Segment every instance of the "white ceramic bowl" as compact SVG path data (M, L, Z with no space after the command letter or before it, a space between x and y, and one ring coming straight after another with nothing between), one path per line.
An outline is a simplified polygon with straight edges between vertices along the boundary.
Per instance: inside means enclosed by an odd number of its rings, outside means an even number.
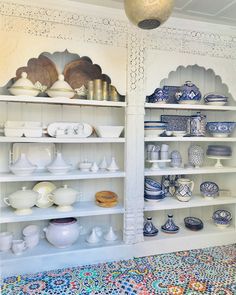
M48 166L47 168L49 172L51 172L53 174L58 175L62 175L68 173L71 168L71 166L57 167Z
M49 96L53 98L56 97L68 98L72 98L75 94L76 93L72 90L68 90L56 89L48 89L46 92Z
M16 175L19 176L26 176L30 175L36 170L37 166L24 168L19 168L11 166L9 166L10 171Z
M98 126L94 129L96 129L96 133L97 133L99 137L110 138L110 137L114 138L114 137L116 138L120 136L122 131L123 131L124 127L125 126Z
M79 169L82 171L89 171L92 166L92 163L90 162L83 162L79 163Z
M29 89L22 87L23 88L18 87L14 87L14 86L8 89L11 94L17 96L36 96L38 95L40 91L39 90L35 88Z
M158 136L164 132L165 130L166 129L162 129L158 128L159 129L145 129L144 134L145 132L145 137L154 137Z

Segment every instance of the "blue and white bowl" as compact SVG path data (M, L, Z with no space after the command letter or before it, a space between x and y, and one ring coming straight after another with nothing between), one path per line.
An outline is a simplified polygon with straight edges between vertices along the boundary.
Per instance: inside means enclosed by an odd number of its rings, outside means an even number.
M205 181L207 182L203 182L200 186L200 190L204 198L209 199L213 199L219 195L219 188L217 184L213 182L209 181Z
M235 122L207 122L206 127L207 132L213 136L214 137L219 137L224 138L222 137L227 137L234 131L236 124Z
M162 188L161 184L157 181L156 181L151 178L146 177L145 180L145 188L153 190L161 190Z
M211 105L215 105L222 106L226 104L228 100L228 97L224 95L212 93L209 93L205 95L204 98L205 103Z
M232 219L232 216L230 212L226 210L221 209L214 211L212 218L216 226L221 227L219 228L224 228L229 226Z
M151 196L147 194L144 194L144 200L148 202L158 202L165 198L165 196L166 195L162 194L155 196Z

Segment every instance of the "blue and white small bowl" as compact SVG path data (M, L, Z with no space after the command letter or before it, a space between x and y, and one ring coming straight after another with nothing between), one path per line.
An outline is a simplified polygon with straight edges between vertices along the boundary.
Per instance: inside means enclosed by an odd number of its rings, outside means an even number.
M216 226L220 228L225 228L229 226L232 219L232 216L230 212L226 210L222 209L221 209L214 211L212 218Z
M157 181L156 181L151 178L146 177L145 180L145 186L147 189L156 190L161 190L162 188L161 184Z
M213 136L214 137L220 137L222 138L227 137L234 131L236 124L235 122L207 122L206 127L207 132Z
M219 188L217 184L213 182L209 181L205 181L207 182L204 182L200 185L200 189L202 196L206 199L212 200L213 199L218 196L219 196Z

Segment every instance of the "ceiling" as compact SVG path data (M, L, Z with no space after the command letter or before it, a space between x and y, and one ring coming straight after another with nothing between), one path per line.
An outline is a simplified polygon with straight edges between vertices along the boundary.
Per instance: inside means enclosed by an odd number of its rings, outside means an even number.
M177 17L181 17L188 18L197 19L209 22L217 23L221 23L233 26L236 26L236 0L175 0L175 6L173 15ZM98 5L111 7L121 9L123 9L123 0L71 0L77 2L81 2Z

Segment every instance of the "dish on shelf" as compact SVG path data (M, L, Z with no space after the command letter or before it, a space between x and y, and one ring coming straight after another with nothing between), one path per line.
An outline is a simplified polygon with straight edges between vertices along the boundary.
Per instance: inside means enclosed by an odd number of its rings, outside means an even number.
M96 132L99 137L108 138L116 138L120 137L121 134L124 128L124 126L99 126L95 127Z
M175 94L180 91L180 86L172 86L164 85L163 87L163 91L166 91L168 95L167 103L171 104L175 104L177 103Z
M161 230L165 233L172 234L178 233L179 231L179 226L176 225L173 220L173 216L172 214L168 214L168 218L164 225L161 226Z
M232 216L230 212L226 210L221 209L214 211L212 218L216 226L218 226L220 228L224 228L229 226L232 219Z
M118 197L116 193L109 191L100 191L95 194L95 196L96 204L101 207L108 208L110 208L116 206L118 203Z
M152 190L160 190L162 189L162 185L157 181L151 178L147 177L145 177L145 189Z
M213 136L214 137L220 137L222 138L227 137L234 131L236 124L235 122L207 122L206 127L207 132Z
M14 82L14 84L10 87L8 89L11 94L17 96L33 96L31 97L37 96L40 92L40 87L42 87L42 86L38 81L38 83L34 85L27 77L27 73L26 72L22 72L20 78Z
M173 136L178 137L182 137L188 134L187 133L186 131L173 131L172 134Z
M92 162L84 161L82 162L80 162L79 165L79 169L84 172L86 172L90 171L91 168L93 164Z
M19 121L6 121L4 125L4 132L5 136L10 137L23 137L21 136L30 137L42 137L43 133L43 129L42 124L41 122Z
M207 181L203 182L200 186L200 191L204 198L209 199L213 199L215 197L219 196L219 188L217 184L213 182L209 181Z
M37 199L36 206L40 208L47 208L53 205L53 202L49 200L48 196L56 189L56 186L51 182L39 182L33 187L33 191L39 193L39 198Z
M61 175L66 174L72 167L72 166L67 164L63 158L61 153L58 152L56 156L52 162L49 166L47 166L48 171L52 173L52 174Z
M25 153L21 153L19 157L13 164L9 166L10 171L16 175L21 176L26 176L30 175L36 170L37 166L32 164L28 159L26 154Z
M163 192L161 190L160 194L154 195L150 195L150 194L145 192L144 196L144 200L148 202L158 202L165 198L165 196Z
M64 75L59 75L58 78L59 79L55 82L53 84L46 92L49 96L53 98L53 97L57 97L72 98L75 94L75 92L69 84L65 81L64 80Z
M186 81L180 88L178 92L177 91L175 96L178 103L183 104L194 104L198 103L201 99L201 93L196 85L195 85L190 81Z
M77 191L69 187L67 186L69 185L63 185L63 187L58 188L53 191L49 196L48 194L49 201L53 201L52 202L57 205L56 211L57 210L61 212L66 212L74 210L72 205L77 201L77 197L78 193Z
M53 137L64 137L62 138L74 137L85 138L90 136L93 132L93 127L90 125L86 123L82 123L64 122L55 122L48 125L47 130L48 134Z
M168 92L165 90L160 88L156 88L154 92L151 95L147 96L146 97L146 102L151 103L166 103L168 99Z
M27 190L26 187L22 187L22 189L13 193L6 198L4 198L4 203L9 206L14 207L12 208L17 209L13 212L18 215L28 215L32 213L32 209L31 208L36 205L36 203L39 197L39 194L36 192L31 190Z
M222 106L226 104L228 99L228 97L220 94L211 93L204 95L204 100L206 104L211 105Z
M147 163L151 163L153 165L150 167L150 171L151 170L153 171L161 169L164 167L161 165L172 161L170 160L172 159L167 159L165 160L146 160Z
M201 230L203 227L203 223L200 218L194 217L185 217L184 219L185 227L191 230L196 231Z
M152 217L147 217L144 223L143 231L143 235L149 237L156 236L158 234L158 230L154 225L152 222Z
M169 131L183 131L187 132L188 128L188 123L191 117L191 116L173 115L161 115L161 120L162 122L166 122L167 124L166 130Z
M54 157L55 153L55 144L51 143L14 143L12 149L12 162L15 162L19 157L21 153L24 153L32 164L37 166L35 170L36 171L47 171L46 167L51 163Z

